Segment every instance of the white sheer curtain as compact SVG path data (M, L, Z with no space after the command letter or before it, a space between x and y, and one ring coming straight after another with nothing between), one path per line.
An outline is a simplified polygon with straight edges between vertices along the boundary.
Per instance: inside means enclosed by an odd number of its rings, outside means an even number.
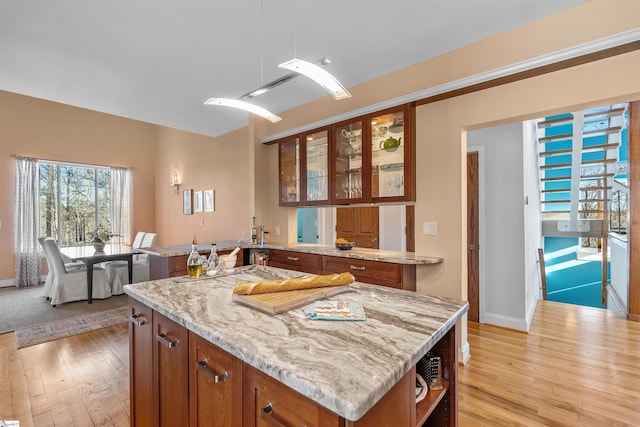
M132 171L128 168L123 168L111 167L111 224L112 232L120 237L113 237L114 243L119 243L131 245L132 215Z
M37 159L16 157L14 204L14 226L15 280L16 286L39 285L41 264L40 260L37 237L39 236L39 202L38 169Z

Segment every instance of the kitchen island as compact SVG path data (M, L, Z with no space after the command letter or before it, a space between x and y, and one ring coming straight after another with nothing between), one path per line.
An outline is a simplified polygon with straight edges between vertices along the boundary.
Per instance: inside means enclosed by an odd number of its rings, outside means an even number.
M179 277L127 285L124 291L130 296L131 320L130 328L132 419L134 425L143 425L135 420L152 418L152 425L168 425L179 417L183 425L188 417L197 425L202 418L203 407L213 405L208 398L204 404L198 393L203 391L201 375L205 374L210 383L226 387L226 397L215 400L225 406L212 411L227 415L223 425L252 425L262 418L271 418L292 424L366 426L393 421L395 425L457 425L457 368L456 323L468 308L468 303L355 282L350 292L331 297L337 300L363 303L367 321L313 321L304 316L304 307L273 316L231 301L232 289L238 283L300 276L299 272L269 267L249 266L236 269L234 274L195 280ZM440 391L432 390L424 402L415 403L415 365L429 350L441 356L446 388ZM207 345L227 363L208 371L207 365L216 366L215 357L201 355ZM172 351L183 353L176 361L171 355ZM147 325L154 325L146 332L141 332ZM149 369L150 354L154 362Z

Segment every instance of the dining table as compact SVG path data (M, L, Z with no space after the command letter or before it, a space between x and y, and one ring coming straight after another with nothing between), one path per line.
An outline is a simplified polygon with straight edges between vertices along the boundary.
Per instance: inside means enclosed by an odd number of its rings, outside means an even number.
M128 273L129 283L132 283L133 269L133 255L139 253L136 249L129 245L115 244L105 244L102 249L97 249L90 245L70 246L60 248L62 255L72 261L81 261L86 265L88 296L88 303L92 304L92 290L94 265L99 264L103 262L120 260L127 261L128 265Z

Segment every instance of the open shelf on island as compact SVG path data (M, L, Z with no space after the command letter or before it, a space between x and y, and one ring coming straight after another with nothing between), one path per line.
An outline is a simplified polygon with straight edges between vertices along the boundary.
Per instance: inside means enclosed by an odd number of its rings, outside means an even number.
M416 418L417 426L422 426L445 395L449 388L449 383L446 379L442 379L443 388L438 390L430 390L424 399L416 403Z

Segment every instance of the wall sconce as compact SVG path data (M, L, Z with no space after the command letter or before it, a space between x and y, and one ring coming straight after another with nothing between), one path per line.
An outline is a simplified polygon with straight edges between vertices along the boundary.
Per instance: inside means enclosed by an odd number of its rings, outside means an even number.
M170 184L174 189L176 195L179 194L179 188L181 184L180 184L177 171L174 171L173 180L172 184Z

